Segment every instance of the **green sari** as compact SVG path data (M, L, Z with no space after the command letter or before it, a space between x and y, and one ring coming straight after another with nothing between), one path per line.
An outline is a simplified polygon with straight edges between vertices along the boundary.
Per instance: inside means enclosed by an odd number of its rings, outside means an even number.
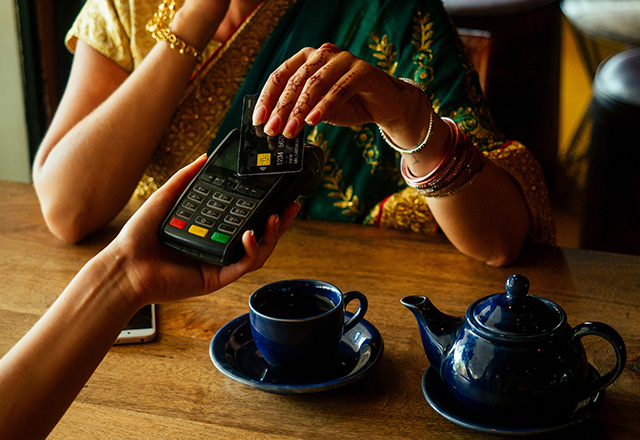
M399 2L395 0L325 0L321 2L301 0L267 0L248 16L236 32L215 51L195 76L138 189L139 194L146 195L154 190L179 168L214 146L232 129L239 126L243 96L258 93L273 70L303 47L318 47L328 41L395 76L414 79L424 86L437 112L455 120L459 127L467 132L487 157L505 169L518 184L529 206L531 221L531 239L536 242L554 243L555 235L546 188L537 162L521 144L507 141L496 130L483 98L477 75L450 20L439 0L416 0ZM338 127L322 124L306 131L307 141L324 149L326 165L322 184L313 196L303 201L302 215L318 219L355 222L431 233L437 226L423 197L405 185L398 170L399 156L383 142L374 124L348 127ZM68 35L89 40L95 46L105 39L91 39L77 31L79 26L75 25ZM124 8L126 2L113 1L114 8ZM128 7L140 9L139 3L131 0ZM128 34L141 38L137 31L129 29ZM113 3L90 0L88 3Z

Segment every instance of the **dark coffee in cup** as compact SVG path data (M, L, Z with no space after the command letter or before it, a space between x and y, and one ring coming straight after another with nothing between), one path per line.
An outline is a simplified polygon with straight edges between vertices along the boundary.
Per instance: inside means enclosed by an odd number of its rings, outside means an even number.
M289 295L265 301L260 308L260 312L265 315L275 318L286 319L300 319L307 318L323 314L333 309L336 305L328 298L324 296L312 293L308 294L304 292L294 292Z
M250 324L255 343L260 353L271 366L283 370L302 374L319 369L331 361L337 350L343 334L353 328L362 318L367 310L367 299L362 293L353 291L344 294L336 287L323 281L304 279L293 279L280 281L268 284L255 291L250 297ZM355 299L359 300L359 307L356 313L345 323L346 304Z

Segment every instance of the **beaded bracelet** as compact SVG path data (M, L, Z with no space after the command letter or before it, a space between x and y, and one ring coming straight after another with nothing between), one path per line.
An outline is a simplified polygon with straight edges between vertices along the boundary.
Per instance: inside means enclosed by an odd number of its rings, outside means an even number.
M389 146L394 150L402 154L411 154L415 153L419 151L426 146L430 137L432 133L434 112L433 113L433 109L430 113L429 127L428 128L427 133L423 141L419 145L412 149L408 150L402 148L398 146L389 139L386 134L381 127L378 127L380 133L382 137ZM413 85L421 89L424 94L425 91L421 84L417 82L407 78L397 78L405 82Z
M482 170L484 163L484 157L479 148L473 145L468 135L458 129L455 123L448 118L443 118L449 127L451 135L450 142L444 157L436 168L426 176L420 177L413 176L409 170L403 156L401 160L401 173L406 183L427 197L444 197L455 194L470 184L474 177Z
M175 14L175 0L164 0L159 5L157 10L146 26L146 29L157 42L165 41L169 44L171 49L177 49L180 54L186 54L194 56L197 62L201 63L201 54L192 46L188 44L183 40L172 32L169 28Z

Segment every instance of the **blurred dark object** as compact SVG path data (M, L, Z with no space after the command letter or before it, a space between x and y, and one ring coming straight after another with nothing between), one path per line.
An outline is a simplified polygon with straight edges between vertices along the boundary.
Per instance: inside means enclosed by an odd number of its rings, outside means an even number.
M624 50L640 44L640 0L562 0L559 5L569 24L569 29L578 49L582 62L590 81L594 80L599 65L606 59ZM556 194L565 206L579 215L583 206L584 193L589 157L589 146L591 139L592 122L589 111L585 111L580 120L568 145L559 156L556 178Z
M591 141L588 154L588 168L585 189L585 202L581 240L581 247L593 249L640 255L640 173L637 168L640 160L640 48L632 48L616 54L601 64L597 71L593 84L593 95L589 111L592 122Z
M498 127L508 138L520 141L535 155L542 167L549 185L553 185L558 149L559 127L561 29L561 13L558 0L444 0L443 4L457 27L489 31L491 35L491 58L490 73L487 78L485 94Z
M64 38L74 19L84 3L84 0L73 0L57 3L52 0L16 0L19 23L19 27L23 64L26 115L28 131L30 155L32 160L50 123L64 90L71 66L72 56L65 48Z

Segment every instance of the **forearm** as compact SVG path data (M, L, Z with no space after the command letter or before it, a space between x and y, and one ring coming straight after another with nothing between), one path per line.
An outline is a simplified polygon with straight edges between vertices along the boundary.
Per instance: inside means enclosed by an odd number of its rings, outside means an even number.
M158 43L129 77L111 62L87 45L79 41L69 84L57 113L34 162L34 181L47 223L54 234L67 241L75 242L111 221L127 202L147 166L181 99L197 63L192 55L179 53L165 42ZM179 10L170 29L201 52L210 39L224 14L219 11L218 16L194 19L195 10L191 9Z
M12 348L0 362L0 439L27 438L45 438L65 412L110 348L124 325L141 305L130 299L127 286L128 282L121 262L98 259L94 259L82 269L57 300L25 337Z
M443 197L428 197L427 202L434 217L448 238L461 252L492 265L504 265L513 261L520 252L528 231L528 214L524 199L513 180L501 168L486 159L481 171L471 178L471 183L457 193ZM429 134L425 136L426 142L423 148L411 154L403 153L403 159L406 163L410 174L414 176L427 176L436 170L450 169L440 161L459 161L463 154L458 152L459 157L447 157L447 151L450 144L464 141L452 138L446 123L440 118L434 115ZM473 147L477 155L483 154ZM473 166L470 162L466 167Z
M439 198L427 198L427 203L436 220L449 240L463 253L492 265L501 266L513 262L520 252L526 238L529 226L528 211L523 197L516 185L506 172L490 161L486 160L482 171L476 175L471 184L456 194Z
M63 414L111 347L121 329L139 308L146 304L174 301L215 291L229 284L248 272L259 269L273 251L279 238L291 224L296 216L298 205L290 204L284 210L281 217L273 215L266 222L264 235L258 243L254 234L248 231L241 237L246 255L236 263L223 267L207 264L187 258L158 242L157 227L184 189L205 163L205 155L180 170L149 198L124 226L115 240L84 266L61 295L28 334L23 337L0 361L0 439L44 438Z
M72 128L46 155L42 154L35 162L34 181L46 218L55 234L68 241L77 241L89 233L107 224L124 206L145 169L183 93L195 64L193 59L178 53L164 44L158 44L141 65L111 96ZM70 232L56 228L57 224L71 224Z

